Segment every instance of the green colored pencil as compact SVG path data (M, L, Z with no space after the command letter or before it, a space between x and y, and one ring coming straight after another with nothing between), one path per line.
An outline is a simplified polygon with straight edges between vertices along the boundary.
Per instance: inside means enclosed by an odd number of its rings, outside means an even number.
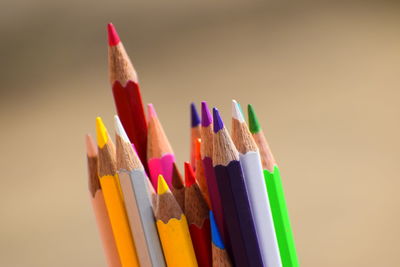
M288 211L279 169L270 149L269 145L261 128L252 105L248 105L249 128L258 147L259 147L266 185L271 208L275 228L280 254L283 267L295 267L299 266L295 244Z

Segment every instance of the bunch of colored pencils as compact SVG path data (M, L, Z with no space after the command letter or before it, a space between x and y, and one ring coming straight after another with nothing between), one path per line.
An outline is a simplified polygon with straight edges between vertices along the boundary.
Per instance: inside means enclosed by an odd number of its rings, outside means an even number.
M149 104L146 118L136 72L113 25L109 23L108 27L110 80L117 112L114 128L115 138L113 142L101 118L96 118L97 145L90 135L86 135L86 142L89 176L89 191L107 261L109 266L244 266L291 267L299 265L279 170L252 106L248 106L249 126L245 121L241 107L236 101L232 100L232 130L228 132L217 108L213 108L212 115L205 101L201 103L201 119L193 102L191 106L190 149L190 160L184 164L184 175L181 174L175 160L175 155L153 105Z

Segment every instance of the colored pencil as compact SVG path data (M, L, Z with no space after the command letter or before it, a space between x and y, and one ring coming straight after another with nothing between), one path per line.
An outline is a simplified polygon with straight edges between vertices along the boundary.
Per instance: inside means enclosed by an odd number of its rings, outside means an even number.
M184 213L185 209L185 189L182 177L180 172L179 171L177 166L175 162L173 165L172 184L171 191L182 210Z
M215 267L228 267L232 266L229 256L226 250L221 237L216 223L215 218L212 211L210 211L210 222L211 226L212 246L212 266Z
M208 187L203 164L201 157L201 140L199 137L196 141L195 146L195 161L196 169L195 176L201 191L207 204L210 209L211 207L211 201L210 199Z
M213 118L214 122L213 127L214 134L213 141L213 163L223 206L224 217L230 219L226 223L229 233L235 265L240 266L265 266L262 258L250 204L244 179L241 165L239 161L239 154L234 145L226 129L217 109L213 108Z
M191 120L190 144L190 162L193 169L196 170L196 161L195 156L196 140L201 137L200 136L200 120L195 104L192 102L190 106Z
M201 156L202 160L209 193L211 204L211 208L215 217L217 225L223 240L229 251L230 245L229 240L229 236L225 225L222 204L217 182L214 169L212 160L213 154L213 123L212 116L210 112L206 102L204 100L201 104L201 111L202 115L201 120Z
M173 267L185 267L198 266L192 243L186 218L175 199L161 174L159 178L157 191L158 195L156 213L155 211L156 222L166 261L167 265Z
M262 257L266 266L274 266L278 267L282 266L273 221L262 168L261 161L258 149L245 121L241 110L237 102L233 99L232 104L232 127L231 134L233 142L239 152L239 156L244 176L244 179L248 193L249 198L252 211Z
M189 162L184 162L185 170L185 208L185 214L187 218L190 233L197 260L199 266L204 267L212 267L211 248L211 239L209 215L209 208L204 198L196 181L194 172Z
M99 232L108 265L112 267L117 267L121 266L121 265L110 222L105 203L104 198L103 192L100 183L98 173L98 151L93 139L90 135L86 135L86 149L87 153L88 175L88 183L91 201L94 212L96 219Z
M295 267L299 266L295 243L290 221L288 210L279 169L259 123L252 105L248 105L249 128L260 151L265 180L269 198L279 248L283 267Z
M114 145L100 117L96 118L96 127L98 147L99 163L98 169L99 171L99 178L111 224L122 266L140 266L137 257L135 247L129 225L128 219L126 214L116 171L116 158Z
M171 146L167 138L163 128L158 118L155 110L153 104L148 104L148 136L147 153L150 176L154 188L158 188L157 185L158 177L161 173L165 179L169 187L172 187L172 182L173 164L175 161L175 157Z
M142 163L146 166L147 164L146 148L147 144L147 127L142 98L138 82L137 74L114 27L111 23L108 26L108 38L109 46L108 50L109 64L109 74L115 103L117 112L130 140L135 146Z
M119 116L115 116L116 144L117 166L118 174L125 203L125 206L129 221L131 230L133 237L140 266L165 266L165 263L154 219L150 196L147 187L147 183L148 179L143 166L138 156L134 150L118 117Z

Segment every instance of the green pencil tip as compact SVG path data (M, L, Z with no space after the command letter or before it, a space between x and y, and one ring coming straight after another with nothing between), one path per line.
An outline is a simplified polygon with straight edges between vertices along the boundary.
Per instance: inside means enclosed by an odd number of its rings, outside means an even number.
M257 133L261 131L261 127L258 121L256 114L252 105L250 103L248 106L248 112L249 128L251 133L253 134Z

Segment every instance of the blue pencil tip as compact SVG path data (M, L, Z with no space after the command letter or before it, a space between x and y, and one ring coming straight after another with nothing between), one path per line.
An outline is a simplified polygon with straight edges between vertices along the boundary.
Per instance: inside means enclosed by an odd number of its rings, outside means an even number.
M192 101L191 106L191 127L196 127L196 126L200 125L200 119L195 105Z
M213 244L221 249L225 249L222 239L218 230L214 216L212 211L211 210L209 215L210 217L211 235L212 239L212 243L215 243Z
M213 127L214 133L216 133L221 130L224 126L224 124L217 108L214 107L213 110L213 123L214 121Z

